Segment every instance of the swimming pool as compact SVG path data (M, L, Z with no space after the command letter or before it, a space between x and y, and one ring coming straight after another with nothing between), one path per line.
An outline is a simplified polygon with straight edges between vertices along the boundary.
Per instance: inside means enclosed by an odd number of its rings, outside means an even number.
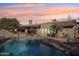
M65 56L67 55L63 52L53 47L48 46L42 43L38 40L14 40L10 41L11 42L6 43L0 47L0 56Z

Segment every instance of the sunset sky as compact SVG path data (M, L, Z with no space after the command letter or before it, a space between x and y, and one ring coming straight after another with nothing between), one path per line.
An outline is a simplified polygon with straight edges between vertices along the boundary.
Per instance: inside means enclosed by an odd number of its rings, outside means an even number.
M61 4L62 3L58 4L60 3L52 3L46 4L48 3L42 4L44 3L37 3L39 4L35 3L31 4L33 3L28 4L30 3L24 3L26 4L22 3L3 3L1 4L0 5L0 18L5 17L15 18L15 17L19 20L21 24L27 24L29 19L32 19L34 23L49 22L56 18L57 20L61 21L62 20L66 20L64 19L68 17L68 15L71 15L72 18L76 18L79 17L79 4L77 3L73 3L75 4L71 3L72 4L67 3L63 4L65 3Z

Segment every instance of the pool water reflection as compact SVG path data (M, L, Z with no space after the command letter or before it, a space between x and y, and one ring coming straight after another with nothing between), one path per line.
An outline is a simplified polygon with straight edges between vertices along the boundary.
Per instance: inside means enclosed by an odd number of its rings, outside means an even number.
M32 40L24 40L22 41L14 40L12 41L8 43L7 43L1 47L0 47L1 52L0 50L0 55L4 55L15 56L65 56L67 55L63 52L53 47L49 46L48 46L44 44L39 41L35 40L31 41ZM4 49L1 50L2 47ZM2 53L4 54L1 54ZM6 54L5 55L5 53L6 53Z

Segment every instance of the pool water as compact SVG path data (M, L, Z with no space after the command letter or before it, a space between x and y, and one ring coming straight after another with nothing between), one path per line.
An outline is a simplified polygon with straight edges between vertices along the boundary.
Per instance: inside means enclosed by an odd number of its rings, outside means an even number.
M2 56L6 55L7 56L65 56L67 55L63 52L55 48L44 44L39 41L35 40L30 41L32 40L21 40L23 41L17 40L13 40L5 44L0 47L0 55Z

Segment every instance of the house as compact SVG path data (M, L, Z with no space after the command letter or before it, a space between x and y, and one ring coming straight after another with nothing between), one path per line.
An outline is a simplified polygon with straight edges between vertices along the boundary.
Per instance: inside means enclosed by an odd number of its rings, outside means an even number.
M79 24L78 22L76 22L76 20L68 20L68 21L52 21L52 22L48 22L48 23L42 23L42 24L30 24L30 25L26 25L24 28L25 28L25 30L27 30L27 34L29 34L29 35L41 35L41 36L48 36L48 34L50 34L53 33L53 29L52 30L50 28L51 28L51 26L52 26L54 25L57 24L57 25L61 25L62 26L62 30L61 31L58 31L58 36L57 37L68 37L72 39L79 37L79 34L78 31L73 27ZM23 28L23 27L22 28Z

